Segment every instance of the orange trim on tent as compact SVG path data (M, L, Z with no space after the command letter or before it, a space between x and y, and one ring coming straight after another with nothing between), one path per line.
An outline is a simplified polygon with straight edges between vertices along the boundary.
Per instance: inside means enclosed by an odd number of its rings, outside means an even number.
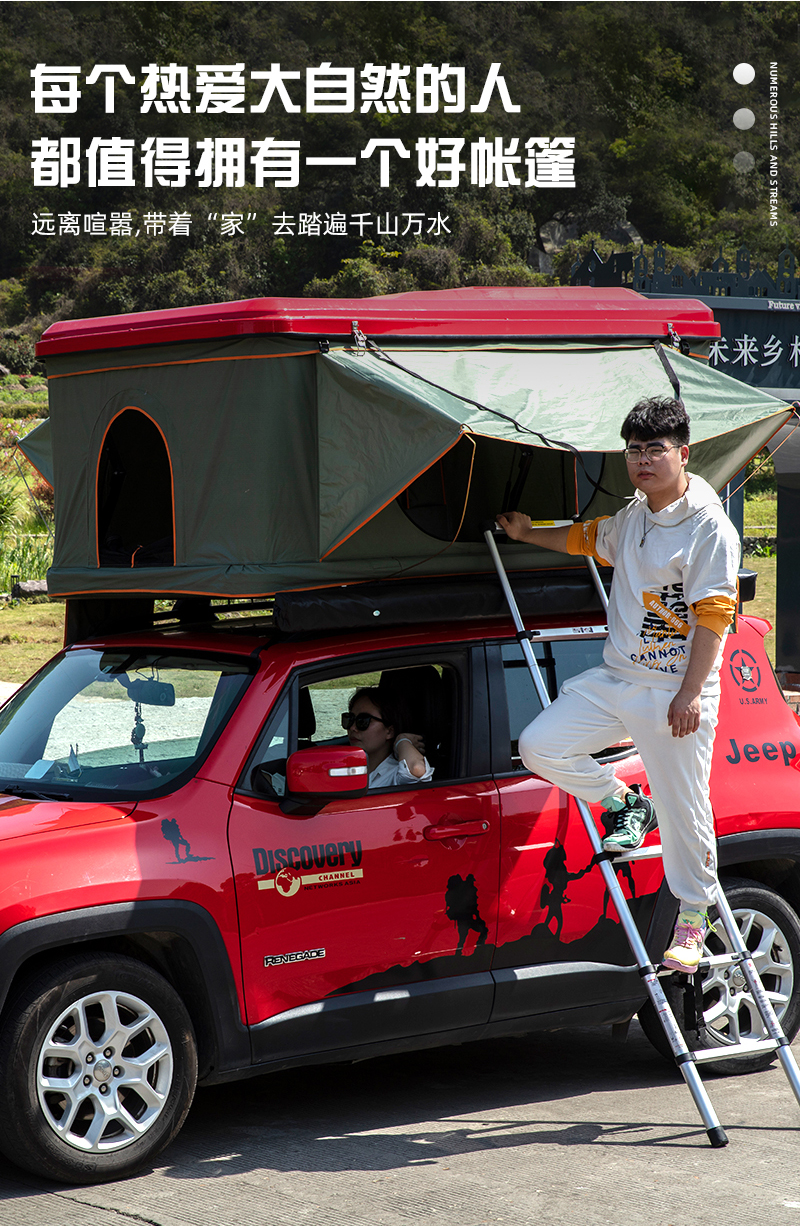
M102 569L99 557L99 516L98 512L99 476L99 467L105 442L112 425L122 414L128 411L139 412L149 420L155 426L162 438L167 456L170 474L173 541L173 559L172 566L176 565L176 534L174 474L169 447L163 431L157 421L143 409L136 405L126 405L115 414L106 427L98 452L97 464L95 478L95 529L97 568ZM131 559L131 567L135 565ZM140 545L134 553L139 551Z
M141 595L151 596L156 600L176 599L182 596L201 596L219 600L246 600L261 599L285 593L314 591L334 587L338 589L361 586L371 583L390 582L402 582L406 578L398 576L396 572L391 576L363 578L343 582L329 580L324 583L295 588L282 589L246 594L197 591L196 589L179 591L155 592L151 588L97 589L78 590L65 593L59 593L53 598L59 600L83 596L106 595L110 596ZM491 567L484 571L444 572L434 575L424 575L423 578L455 578L464 576L469 577L479 574L495 574ZM584 566L564 565L558 569L586 571ZM519 568L519 573L529 573L534 570L548 570L553 568L543 567L533 568ZM509 569L509 573L514 574L518 571Z
M19 444L15 445L21 450L26 462L30 464L34 471L38 474L42 481L52 489L54 489L54 485L49 481L22 449Z
M134 370L168 366L230 361L257 360L264 360L278 358L304 356L314 356L319 354L319 349L314 350L291 352L283 354L232 355L227 357L184 359L166 362L149 362L131 365L77 371L51 375L47 376L48 381L52 379L60 379L98 373L108 373L120 370Z
M463 426L456 439L450 444L426 466L419 472L404 486L399 489L383 504L366 519L362 521L341 540L329 549L319 558L322 561L347 541L353 535L360 530L401 494L420 476L441 460L460 440L463 436L473 432Z
M782 425L778 426L764 445L764 447L777 435L777 433L787 425L793 416L800 416L796 410L795 406L800 404L800 402L794 401L790 407L791 411L789 417L784 421ZM767 461L766 459L749 476L745 478L735 490L731 491L726 501L728 501L745 486L752 476L754 476ZM769 458L786 443L800 427L800 419L798 423L787 437L779 443L771 454ZM743 471L763 449L762 447L750 457L750 459L740 468L739 472Z

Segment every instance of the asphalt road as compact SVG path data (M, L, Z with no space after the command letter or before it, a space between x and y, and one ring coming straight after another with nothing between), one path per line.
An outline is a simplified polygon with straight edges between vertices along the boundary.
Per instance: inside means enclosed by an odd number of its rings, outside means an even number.
M652 1049L635 1024L624 1047L603 1030L562 1031L358 1063L283 1073L199 1092L183 1131L152 1170L128 1181L88 1188L54 1186L0 1162L0 1223L7 1226L131 1226L401 1226L424 1221L444 1226L590 1226L634 1222L652 1226L800 1226L800 1110L779 1066L749 1077L705 1076L709 1091L731 1141L727 1149L711 1150L684 1082Z

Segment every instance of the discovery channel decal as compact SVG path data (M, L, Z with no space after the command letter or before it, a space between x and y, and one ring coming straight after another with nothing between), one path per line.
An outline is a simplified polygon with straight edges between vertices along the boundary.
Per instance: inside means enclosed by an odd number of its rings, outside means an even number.
M634 254L662 243L668 264L693 275L746 246L754 267L775 278L781 251L799 251L798 4L584 3L242 3L8 3L0 7L0 33L4 48L0 255L0 302L7 349L26 353L46 325L58 320L263 296L350 297L475 285L522 286L565 284L585 252ZM760 361L774 360L767 335L758 338ZM717 361L737 357L733 341Z
M300 889L327 889L349 884L360 884L364 876L362 842L358 839L273 849L252 848L258 890L275 890L278 895L287 898L294 896Z

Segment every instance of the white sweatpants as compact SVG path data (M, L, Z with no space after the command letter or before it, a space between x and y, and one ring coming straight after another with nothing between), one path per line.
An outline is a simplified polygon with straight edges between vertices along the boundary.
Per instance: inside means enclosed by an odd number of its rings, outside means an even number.
M676 691L632 685L603 665L567 680L556 700L524 729L519 739L520 756L526 767L568 793L595 804L616 792L619 783L612 764L602 764L590 756L627 735L631 737L643 761L658 817L666 881L682 908L704 912L716 899L716 846L709 794L709 780L719 701L718 695L703 697L699 731L681 738L673 737L666 714Z

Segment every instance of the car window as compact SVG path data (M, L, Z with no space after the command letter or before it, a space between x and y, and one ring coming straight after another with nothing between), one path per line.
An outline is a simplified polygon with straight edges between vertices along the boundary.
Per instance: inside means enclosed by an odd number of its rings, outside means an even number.
M501 650L511 741L512 769L523 769L518 750L518 742L521 731L541 712L542 707L520 645L516 642L502 645ZM535 641L532 645L551 701L556 697L561 685L571 677L602 663L604 640L574 637L567 640L549 641Z
M318 681L301 687L298 709L298 745L347 744L347 733L342 724L342 714L347 712L349 699L359 688L375 688L380 684L381 672L355 674Z
M278 799L285 794L286 761L294 751L315 747L347 746L349 741L342 719L354 694L360 689L377 690L394 705L404 726L396 731L416 732L423 738L426 758L433 769L433 782L455 777L461 686L457 668L448 663L411 662L405 667L392 662L392 666L328 677L317 674L306 682L302 677L289 684L268 719L258 743L244 771L240 785L245 790L251 790L253 769L260 766L260 782L257 790L263 792L265 781Z
M51 789L78 800L97 788L121 797L137 797L169 789L195 771L226 722L253 673L253 662L171 651L80 648L61 654L15 695L0 715L0 790L49 793Z
M439 779L453 775L453 735L456 724L456 706L457 682L454 668L430 662L348 675L315 681L300 688L298 707L297 746L348 744L348 734L342 723L354 694L365 689L371 701L380 709L395 710L396 733L411 732L423 737L425 756Z
M240 785L246 790L252 790L252 773L255 767L263 767L258 791L263 791L265 785L271 786L273 796L280 799L285 793L286 764L290 751L290 711L289 696L288 691L282 695L270 716L248 764L245 768Z

